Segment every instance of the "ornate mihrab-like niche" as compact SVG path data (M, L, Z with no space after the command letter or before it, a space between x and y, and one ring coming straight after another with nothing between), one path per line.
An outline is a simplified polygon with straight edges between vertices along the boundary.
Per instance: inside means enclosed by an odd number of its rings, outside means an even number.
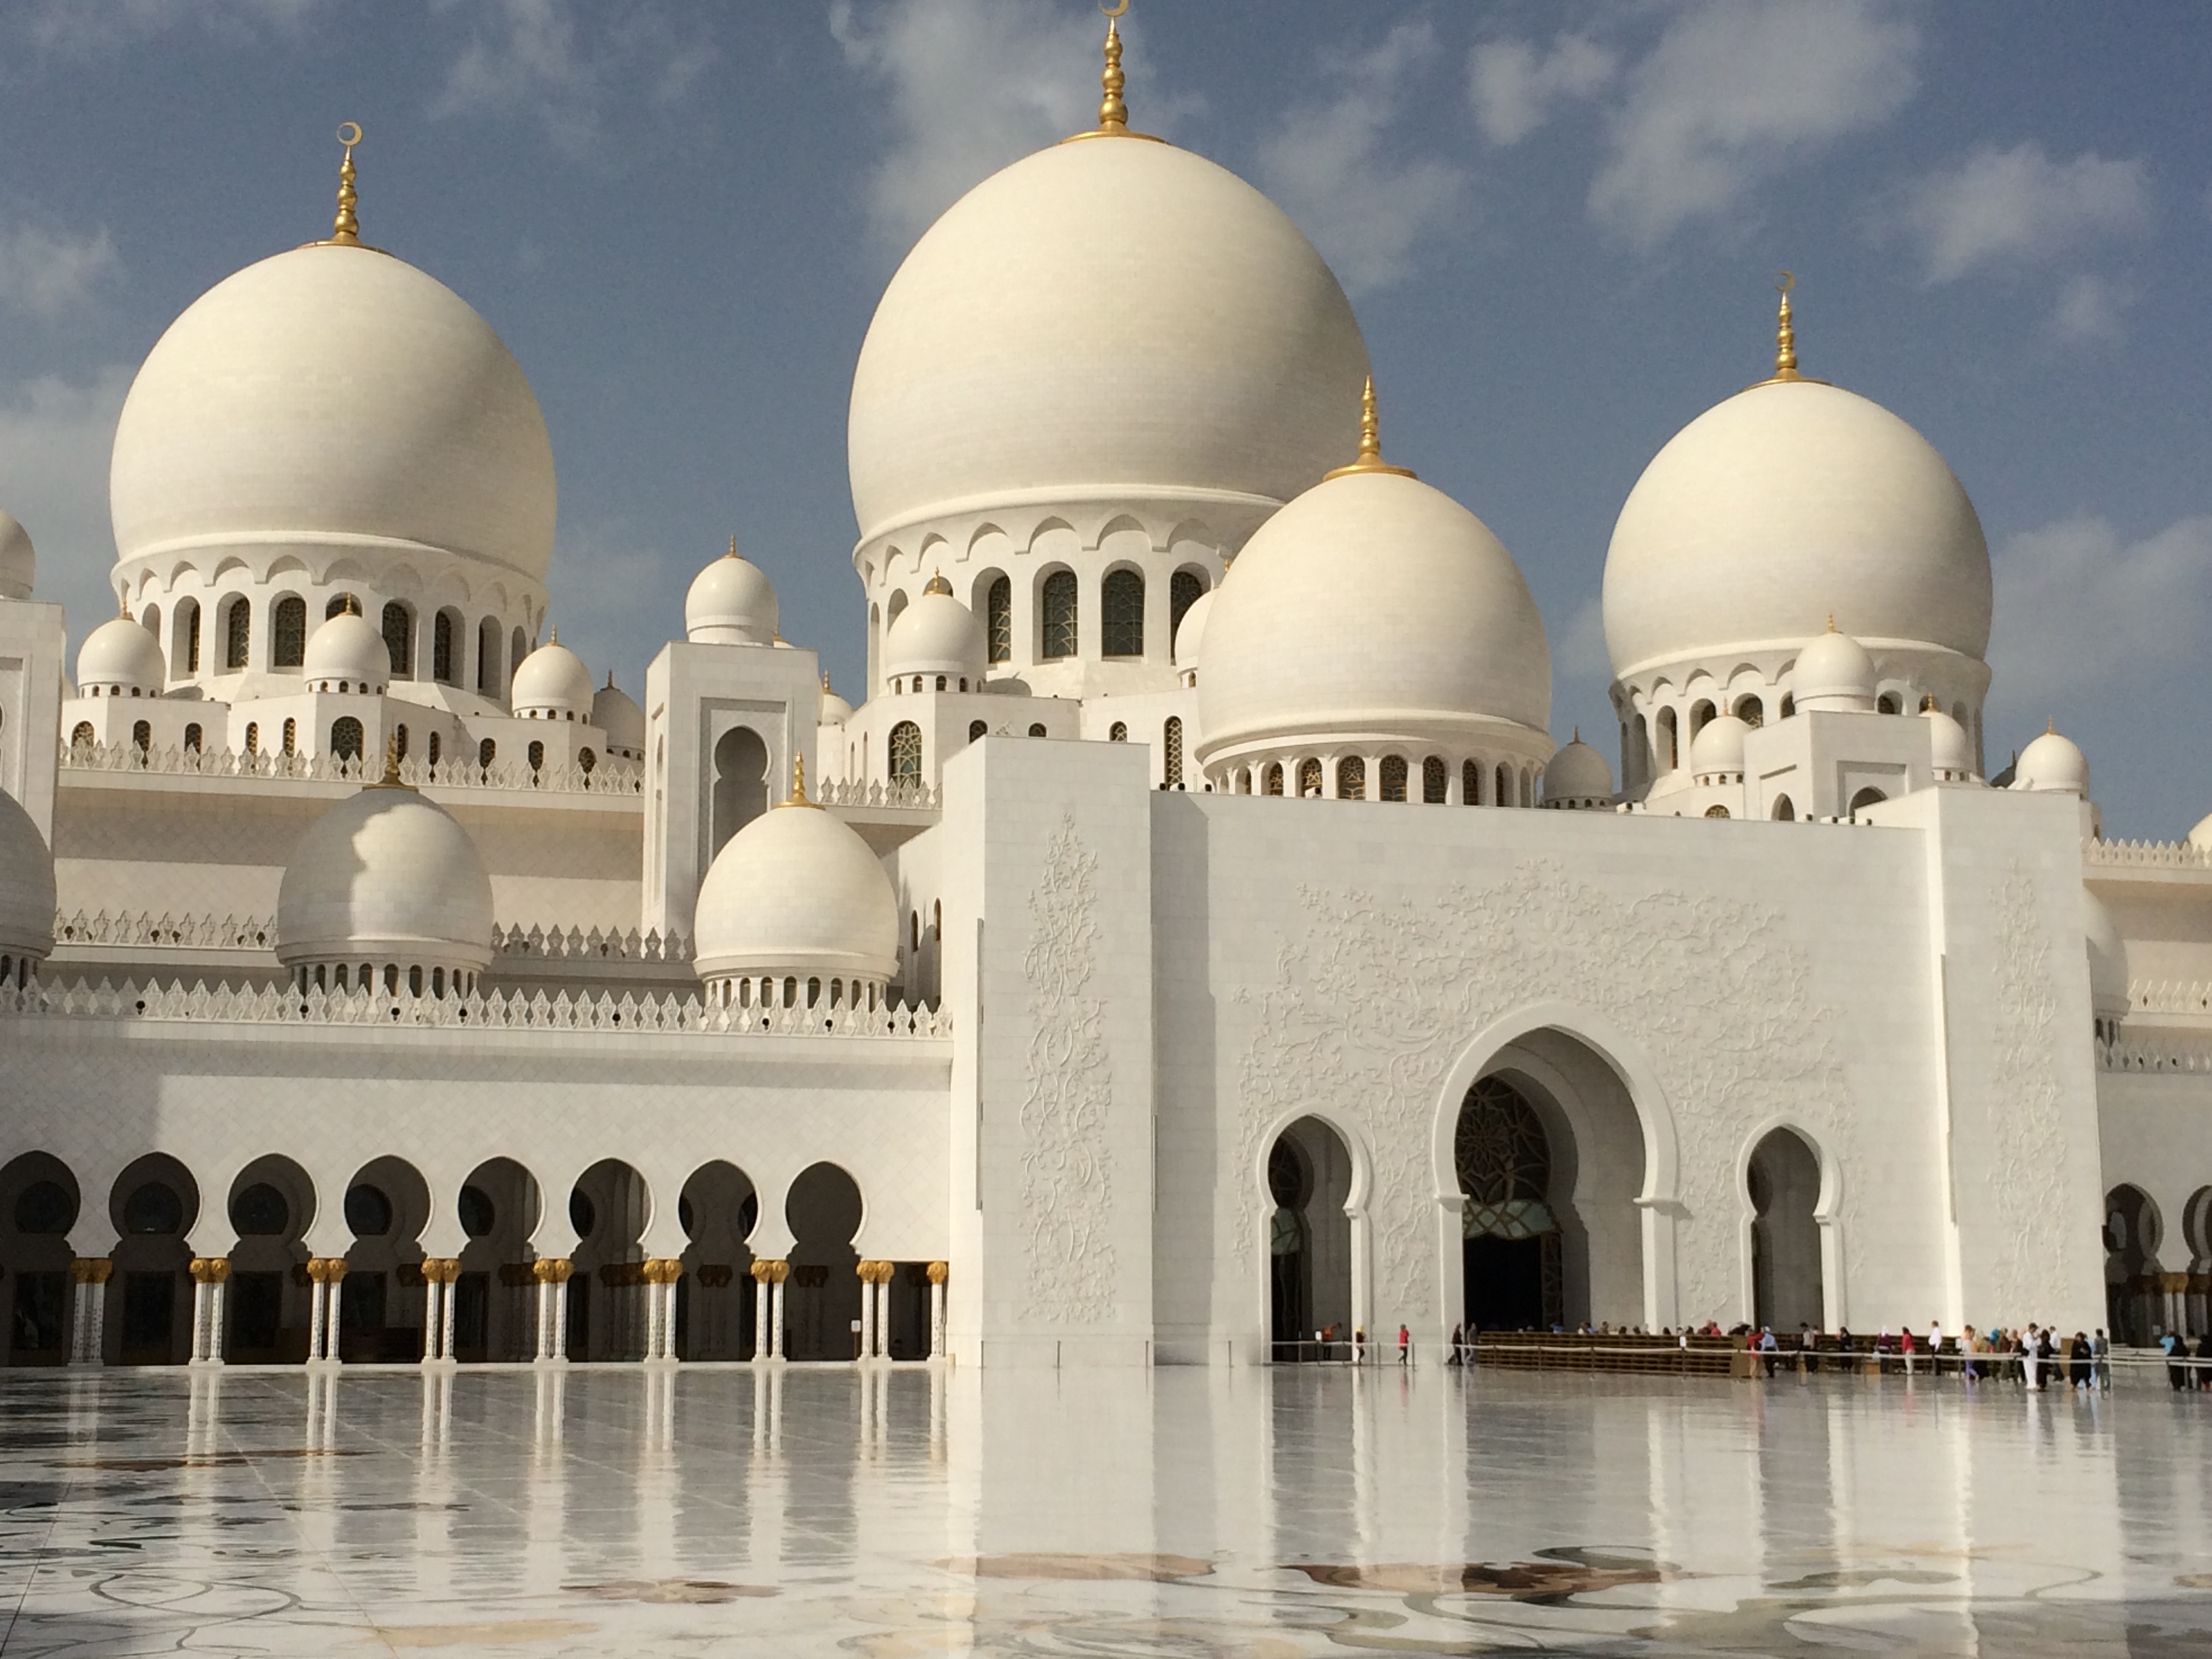
M1082 844L1070 813L1052 836L1039 882L1030 896L1030 940L1023 961L1033 1030L1025 1060L1027 1091L1020 1111L1022 1212L1028 1250L1027 1317L1042 1322L1101 1323L1112 1314L1115 1255L1111 1237L1112 1186L1107 1133L1112 1082L1103 1027L1103 1002L1089 990L1097 969L1097 855Z
M1240 1077L1238 1176L1256 1167L1264 1127L1290 1114L1328 1106L1363 1121L1375 1158L1370 1212L1376 1248L1378 1320L1420 1319L1436 1311L1437 1228L1446 1222L1431 1164L1432 1117L1446 1071L1469 1039L1517 1007L1556 1000L1588 1007L1637 1043L1670 1105L1678 1146L1676 1262L1680 1318L1735 1317L1741 1206L1735 1190L1736 1153L1756 1123L1779 1114L1803 1126L1848 1165L1849 1097L1822 1009L1811 995L1809 958L1789 939L1778 910L1723 896L1665 891L1625 898L1570 879L1557 860L1529 860L1498 884L1381 902L1359 890L1301 887L1304 926L1281 945L1274 987L1238 997L1258 1009ZM1256 1248L1257 1200L1240 1190L1232 1206L1238 1255L1249 1262Z

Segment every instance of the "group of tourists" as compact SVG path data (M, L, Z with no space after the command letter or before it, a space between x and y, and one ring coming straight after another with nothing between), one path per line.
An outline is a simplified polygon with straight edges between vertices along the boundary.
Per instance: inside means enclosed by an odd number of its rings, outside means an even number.
M1939 1324L1931 1322L1924 1338L1905 1326L1893 1335L1887 1328L1869 1341L1843 1328L1832 1338L1803 1324L1793 1340L1778 1335L1771 1327L1739 1326L1727 1334L1748 1337L1767 1376L1785 1365L1804 1371L1817 1370L1823 1360L1839 1365L1871 1364L1879 1372L1912 1375L1923 1367L1932 1376L1952 1370L1971 1386L1984 1380L2004 1381L2036 1391L2060 1384L2082 1389L2110 1388L2112 1379L2112 1344L2104 1328L2066 1335L2056 1328L2032 1322L2022 1328L1966 1327L1956 1339L1947 1339ZM2164 1332L2158 1340L2172 1389L2212 1389L2212 1330L2207 1330L2192 1353L2185 1335ZM1706 1332L1720 1335L1717 1325L1708 1325Z

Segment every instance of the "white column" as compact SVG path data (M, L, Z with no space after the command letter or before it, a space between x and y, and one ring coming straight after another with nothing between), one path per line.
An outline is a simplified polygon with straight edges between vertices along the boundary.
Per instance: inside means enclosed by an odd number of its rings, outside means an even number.
M325 1358L332 1364L341 1364L340 1342L342 1295L344 1264L342 1259L333 1259L331 1264L331 1272L327 1288L327 1304L325 1322Z
M209 1356L211 1364L221 1364L224 1360L228 1281L230 1264L225 1259L218 1264L218 1274L212 1286Z
M536 1276L536 1300L533 1331L533 1358L542 1363L551 1358L550 1347L553 1323L550 1300L553 1286L550 1279L540 1273Z
M876 1264L872 1261L859 1264L862 1277L861 1327L859 1355L863 1359L874 1358L876 1351L877 1301Z
M328 1327L328 1284L317 1268L318 1264L311 1262L311 1301L308 1360L311 1364L323 1360L326 1331Z
M444 1282L441 1298L440 1358L452 1362L456 1359L454 1344L457 1299L457 1289L459 1265L458 1259L449 1259L445 1262Z
M197 1259L191 1263L191 1273L193 1285L191 1364L204 1364L208 1356L208 1337L213 1286L206 1276L206 1262Z
M784 1324L786 1289L784 1279L779 1278L774 1281L771 1297L770 1338L771 1344L770 1357L775 1358L785 1358Z
M889 1359L890 1274L894 1264L885 1263L883 1270L884 1276L880 1279L876 1287L875 1353L878 1358Z
M929 1356L932 1359L943 1358L945 1352L945 1281L940 1269L944 1265L933 1263L930 1294L930 1340Z
M768 1358L770 1354L770 1287L767 1279L756 1277L756 1331L752 1358L757 1359Z
M568 1307L567 1277L556 1278L552 1284L554 1316L550 1358L557 1361L566 1358L568 1345L567 1312Z
M659 1359L661 1334L662 1311L657 1261L648 1261L644 1265L647 1276L642 1286L645 1301L645 1327L642 1358L648 1363Z
M438 1263L433 1259L423 1262L424 1274L425 1306L422 1359L424 1364L434 1363L441 1355L441 1342L442 1326L441 1316L443 1286L438 1276Z

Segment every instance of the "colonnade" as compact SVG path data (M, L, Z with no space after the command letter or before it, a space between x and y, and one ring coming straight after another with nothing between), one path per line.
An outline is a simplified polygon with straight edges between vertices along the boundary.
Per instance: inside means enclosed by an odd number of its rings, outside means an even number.
M188 1267L193 1288L191 1363L196 1365L223 1364L227 1291L233 1265L228 1257L193 1257ZM69 1360L71 1365L101 1365L106 1286L115 1267L110 1258L76 1258L71 1263L74 1297ZM567 1364L568 1285L575 1270L572 1258L539 1258L528 1265L537 1291L533 1364ZM338 1365L345 1259L313 1256L303 1266L311 1290L307 1364ZM455 1364L456 1286L462 1271L459 1257L425 1257L420 1267L426 1294L422 1364ZM644 1363L675 1364L676 1293L686 1270L678 1258L648 1258L635 1268L647 1295ZM793 1266L787 1259L756 1259L750 1271L756 1285L756 1336L755 1362L785 1360L785 1290ZM862 1288L859 1358L890 1361L890 1285L899 1264L890 1260L862 1260L855 1268ZM945 1292L950 1265L940 1261L926 1264L930 1290L927 1358L941 1358L946 1351Z

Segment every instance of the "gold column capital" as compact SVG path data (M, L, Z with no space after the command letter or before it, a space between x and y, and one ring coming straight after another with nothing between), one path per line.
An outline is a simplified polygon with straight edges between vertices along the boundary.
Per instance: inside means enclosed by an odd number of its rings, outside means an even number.
M113 1269L112 1259L108 1258L74 1258L70 1267L74 1282L103 1285L108 1282Z
M949 1278L949 1264L943 1261L933 1261L927 1264L927 1275L929 1283L934 1285L944 1285Z

